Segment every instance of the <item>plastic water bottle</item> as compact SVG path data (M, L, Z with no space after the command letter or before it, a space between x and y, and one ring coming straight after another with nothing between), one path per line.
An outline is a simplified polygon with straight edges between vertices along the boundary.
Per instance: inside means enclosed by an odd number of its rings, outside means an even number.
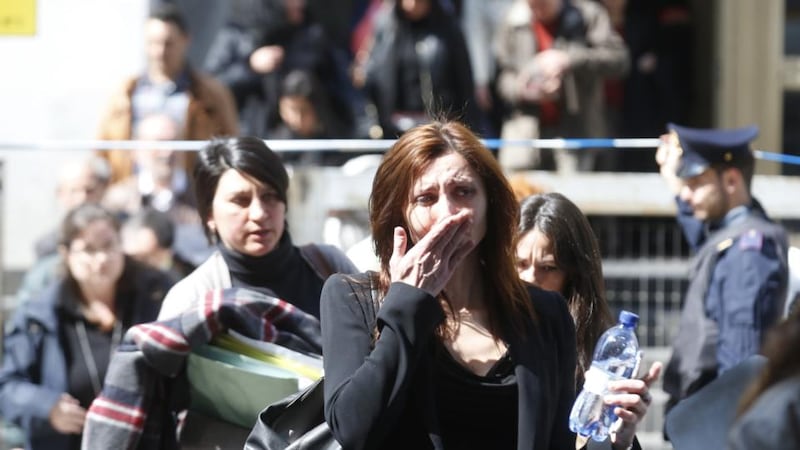
M596 346L591 367L586 373L584 385L571 410L569 421L570 430L578 434L599 441L604 441L617 418L613 411L616 405L606 405L602 399L609 392L607 386L610 381L630 378L636 375L641 357L635 331L639 318L636 314L626 311L621 311L617 325L607 330L600 338Z

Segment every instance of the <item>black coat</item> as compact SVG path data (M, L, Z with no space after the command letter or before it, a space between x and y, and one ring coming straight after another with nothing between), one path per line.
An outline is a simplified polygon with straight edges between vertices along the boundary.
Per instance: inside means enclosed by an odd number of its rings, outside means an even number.
M435 8L436 2L432 2L434 9L430 16L417 24L404 20L396 9L385 8L375 19L374 43L367 63L365 88L368 99L375 105L378 121L383 130L384 139L394 138L401 132L391 120L391 115L398 110L401 99L397 94L412 95L417 94L423 97L410 99L430 110L418 112L444 113L460 120L475 129L479 121L479 112L474 100L474 86L469 57L464 39L456 19ZM418 71L422 92L412 89L399 77L400 69ZM425 89L428 75L431 89Z
M229 87L234 95L239 113L242 134L267 137L270 130L279 124L278 103L283 78L292 70L303 70L311 73L324 84L325 91L341 116L351 116L352 112L347 104L348 99L337 97L350 95L352 89L344 78L341 57L331 43L322 26L309 18L296 26L287 22L280 2L259 1L242 3L249 8L234 8L228 22L217 34L207 54L204 66L207 71ZM256 49L268 45L282 46L284 52L283 62L277 70L267 74L259 74L251 69L249 61L251 55Z

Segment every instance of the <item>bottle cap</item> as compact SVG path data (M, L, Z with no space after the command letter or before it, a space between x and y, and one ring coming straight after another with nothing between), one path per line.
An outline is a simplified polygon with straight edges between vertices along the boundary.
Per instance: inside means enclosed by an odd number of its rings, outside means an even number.
M626 326L632 327L636 327L638 323L639 319L638 315L628 311L622 310L619 315L619 322Z

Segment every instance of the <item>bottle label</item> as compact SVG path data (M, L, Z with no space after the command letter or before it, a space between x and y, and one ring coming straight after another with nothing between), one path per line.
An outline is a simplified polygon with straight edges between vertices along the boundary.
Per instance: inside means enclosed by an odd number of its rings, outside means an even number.
M596 367L592 366L585 374L585 380L583 388L584 390L597 395L605 395L607 385L610 379L610 375L604 371Z

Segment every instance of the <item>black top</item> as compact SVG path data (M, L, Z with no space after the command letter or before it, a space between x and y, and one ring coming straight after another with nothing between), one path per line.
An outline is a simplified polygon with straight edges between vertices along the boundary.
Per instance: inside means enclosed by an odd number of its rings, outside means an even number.
M439 344L436 351L433 374L433 383L435 387L435 397L442 438L445 448L460 449L516 449L517 424L518 420L517 399L518 395L513 363L508 353L498 360L485 376L476 375L456 361L443 345Z
M88 408L96 395L93 385L91 371L87 366L86 357L91 358L96 366L98 379L102 382L105 378L112 351L112 331L105 332L95 325L79 318L84 323L88 345L91 350L91 355L84 355L80 341L80 337L76 331L75 323L71 326L66 326L61 329L65 352L65 357L67 365L68 393L79 401L82 408Z
M307 313L319 318L320 314L319 297L323 285L323 281L301 255L299 248L293 245L289 232L285 230L276 248L265 255L260 257L252 257L229 249L224 245L218 245L219 250L230 272L233 287L249 288L260 291L287 301Z
M574 378L576 351L573 322L563 299L557 294L530 287L529 293L538 317L537 322L529 322L524 334L510 332L507 340L516 386L516 397L502 389L511 385L488 386L457 374L451 381L453 390L443 393L436 377L453 372L437 371L448 364L434 357L437 339L434 331L444 319L444 313L438 302L424 291L402 283L392 283L376 315L380 336L375 340L355 293L370 287L363 275L333 275L327 280L321 296L321 314L325 378L325 417L336 439L347 449L442 449L459 448L458 443L451 445L444 439L462 438L468 423L471 427L481 419L464 412L469 402L480 402L486 408L504 409L503 414L515 414L514 408L508 411L502 406L515 402L518 413L516 420L507 421L489 433L510 433L517 444L510 438L482 448L539 450L575 448L575 435L568 430L568 418L574 397ZM496 399L487 399L484 389L497 388Z
M119 322L117 332L101 330L97 325L87 321L80 308L81 299L78 286L74 281L68 280L64 283L56 312L62 326L59 331L59 337L61 341L67 367L68 393L79 401L82 407L88 408L96 395L87 358L93 360L100 383L104 380L113 349L112 338L117 346L125 330L139 322L141 318L135 318L137 303L142 301L140 297L152 302L156 311L167 290L173 283L167 273L151 268L126 257L122 273L115 289L115 313ZM79 326L85 331L86 343L91 350L91 355L84 355L81 342L83 333ZM147 316L145 320L153 320L156 318Z
M104 332L95 325L87 322L82 318L73 318L72 324L66 324L60 329L67 367L68 393L80 402L81 407L87 410L96 396L92 378L93 376L102 383L106 375L112 352L112 338L113 332ZM91 350L91 355L84 355L76 327L77 321L81 321L85 327L88 345ZM69 448L73 450L79 450L81 446L81 435L70 435L70 441ZM86 357L93 359L96 369L95 375L88 367Z

